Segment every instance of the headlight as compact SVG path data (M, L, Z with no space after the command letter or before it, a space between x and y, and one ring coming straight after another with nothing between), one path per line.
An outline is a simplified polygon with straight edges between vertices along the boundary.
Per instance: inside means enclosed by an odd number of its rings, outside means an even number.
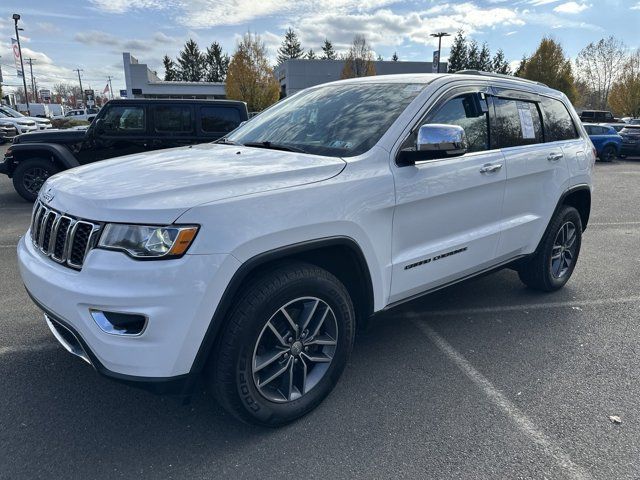
M144 259L174 258L182 256L187 250L195 237L198 230L198 226L154 226L111 224L107 224L98 243L98 248L123 251L132 257Z

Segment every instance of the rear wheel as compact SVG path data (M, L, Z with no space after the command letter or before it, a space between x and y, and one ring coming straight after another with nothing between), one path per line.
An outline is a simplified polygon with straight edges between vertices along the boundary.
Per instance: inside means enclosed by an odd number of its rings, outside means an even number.
M582 231L581 217L575 208L565 205L553 218L537 252L527 261L520 266L518 271L521 281L531 288L549 292L562 288L567 283L573 272L580 252Z
M49 160L41 158L34 158L26 160L20 162L13 173L13 184L16 191L27 201L34 202L37 198L39 191L46 180L51 176L61 171Z
M304 415L317 406L333 389L345 366L353 345L355 326L355 315L348 292L339 280L328 272L318 267L303 263L296 263L281 266L263 275L251 283L242 291L231 312L218 346L210 359L209 378L210 386L221 405L240 420L267 426L276 426L288 423Z
M615 160L617 156L615 147L609 145L605 147L604 148L600 156L601 160L607 162L611 162Z

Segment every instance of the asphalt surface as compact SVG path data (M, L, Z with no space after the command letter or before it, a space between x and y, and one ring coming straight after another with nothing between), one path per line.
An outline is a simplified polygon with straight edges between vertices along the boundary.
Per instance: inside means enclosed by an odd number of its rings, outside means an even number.
M640 312L640 254L640 164L640 160L596 165L596 190L590 226L585 233L579 263L569 284L560 293L542 294L525 289L513 271L506 270L446 289L377 318L369 330L359 336L350 362L337 388L317 410L290 426L274 430L241 425L223 411L202 388L186 407L172 398L157 396L103 379L87 365L58 346L22 286L16 265L15 244L27 228L31 206L20 199L5 176L0 176L0 462L0 479L233 478L414 478L445 479L530 478L613 479L640 478ZM614 424L608 417L619 416L622 423Z

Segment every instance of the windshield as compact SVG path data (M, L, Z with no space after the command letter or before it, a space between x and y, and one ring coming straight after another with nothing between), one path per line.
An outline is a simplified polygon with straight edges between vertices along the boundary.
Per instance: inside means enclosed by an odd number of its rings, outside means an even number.
M400 114L425 86L424 84L389 83L380 84L353 84L333 85L310 89L285 100L257 116L227 136L227 140L242 144L263 144L267 146L279 146L320 155L349 157L361 154L372 148Z
M2 106L4 107L0 107L0 112L8 117L12 117L17 118L22 117L24 116L20 113L10 108L6 107Z

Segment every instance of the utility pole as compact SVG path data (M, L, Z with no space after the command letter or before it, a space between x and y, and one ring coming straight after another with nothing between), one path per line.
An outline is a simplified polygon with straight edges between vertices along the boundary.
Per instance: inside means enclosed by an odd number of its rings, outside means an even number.
M81 93L82 105L84 109L84 91L82 85L81 76L80 72L84 71L81 69L76 69L73 71L76 71L78 75L79 82Z
M111 99L115 98L113 96L112 81L112 77L110 76L108 76L108 80L110 91L110 99Z
M38 99L36 87L34 78L33 73L33 68L32 68L34 60L31 58L27 58L27 62L29 63L30 69L31 82L33 97L35 99L35 103L38 103Z
M445 32L439 32L434 34L430 34L430 36L439 38L438 39L438 52L437 73L440 73L440 69L441 47L441 41L442 37L449 36L451 35Z
M22 57L20 40L19 35L19 30L23 30L18 28L18 22L21 17L19 14L13 14L12 18L14 19L15 26L16 40L18 45L18 49L20 57L21 70L25 95L25 100L28 114L31 115L29 104L28 94L26 82L26 78L24 72L24 66Z

